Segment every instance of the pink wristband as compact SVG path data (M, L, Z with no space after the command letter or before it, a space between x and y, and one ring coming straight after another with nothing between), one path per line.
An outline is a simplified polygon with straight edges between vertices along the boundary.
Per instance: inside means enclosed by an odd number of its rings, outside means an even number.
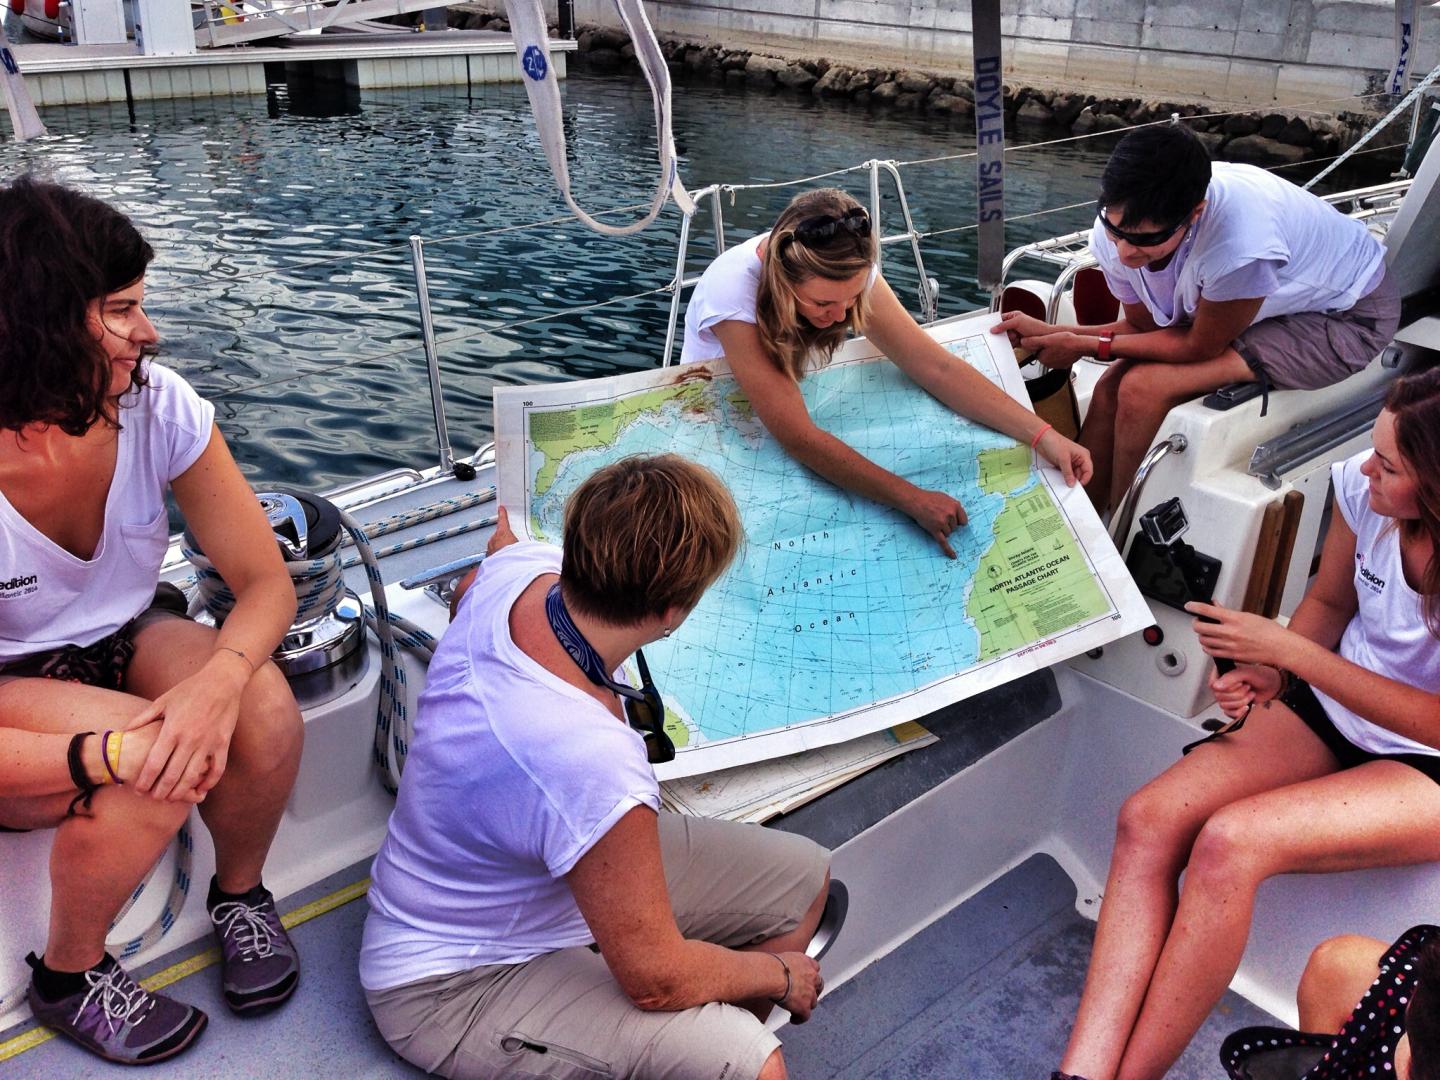
M1045 433L1053 428L1053 424L1047 423L1034 435L1029 447L1033 450L1037 447L1038 443Z

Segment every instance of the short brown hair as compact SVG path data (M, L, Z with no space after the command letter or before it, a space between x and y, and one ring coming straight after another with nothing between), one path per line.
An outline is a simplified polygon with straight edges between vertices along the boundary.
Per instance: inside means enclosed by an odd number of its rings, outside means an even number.
M691 608L734 559L744 534L737 507L727 488L712 471L673 454L630 456L600 469L584 481L566 502L561 583L566 602L576 611L617 625L631 625L673 607Z

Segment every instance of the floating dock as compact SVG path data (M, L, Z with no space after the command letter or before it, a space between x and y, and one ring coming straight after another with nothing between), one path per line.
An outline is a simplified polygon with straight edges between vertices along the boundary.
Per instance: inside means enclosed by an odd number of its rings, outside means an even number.
M295 35L258 45L199 51L186 55L143 55L133 43L99 44L17 43L10 46L36 107L266 93L267 83L275 81L277 64L287 73L342 82L363 91L416 86L518 82L522 78L514 42L509 34L480 30L413 31L397 28L396 32ZM552 39L551 60L559 78L566 75L566 54L576 49L574 40Z

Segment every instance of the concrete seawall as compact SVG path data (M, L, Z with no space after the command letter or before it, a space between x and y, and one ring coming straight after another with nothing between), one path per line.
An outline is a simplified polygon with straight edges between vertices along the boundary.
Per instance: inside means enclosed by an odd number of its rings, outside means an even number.
M1350 108L1343 100L1375 91L1394 60L1394 4L1389 0L1005 0L1002 19L1007 78L1033 85L1200 102L1285 107L1335 99L1334 109ZM646 10L658 33L784 56L821 56L862 65L887 64L959 75L971 62L970 0L646 0ZM1418 43L1410 69L1422 75L1440 60L1440 12L1426 5L1419 9ZM575 0L576 21L607 26L619 26L612 0Z

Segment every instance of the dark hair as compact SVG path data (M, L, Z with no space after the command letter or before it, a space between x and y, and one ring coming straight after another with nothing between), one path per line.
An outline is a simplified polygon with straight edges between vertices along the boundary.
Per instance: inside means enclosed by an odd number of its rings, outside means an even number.
M1205 198L1211 177L1211 159L1204 146L1188 127L1177 123L1139 129L1125 136L1115 147L1102 175L1100 201L1103 206L1120 212L1119 227L1133 228L1144 222L1163 228L1179 223Z
M1409 1080L1440 1080L1440 938L1432 938L1419 950L1416 961L1415 982L1406 1016L1406 1028L1410 1041L1411 1058Z
M1440 637L1440 367L1425 371L1396 379L1387 393L1385 408L1394 416L1396 444L1417 482L1418 521L1401 523L1402 535L1428 534L1433 551L1423 573L1419 591L1426 625L1434 636Z
M0 189L0 387L0 429L17 431L32 423L53 424L71 436L81 435L99 420L118 422L110 392L111 374L104 353L86 317L90 303L139 281L155 253L125 216L102 201L75 190L26 174ZM132 386L145 386L142 363L131 374Z
M838 218L863 208L857 200L838 188L823 188L797 194L780 215L770 233L756 298L757 332L766 351L778 366L798 381L803 375L812 350L828 360L852 330L862 334L868 307L868 285L842 320L822 329L812 325L797 312L794 289L813 277L842 282L874 267L879 240L872 232L862 236L842 228L825 240L802 242L796 235L796 228L812 218L828 216Z
M563 557L560 578L565 600L575 610L615 625L628 626L663 613L672 606L691 609L732 561L743 538L743 528L731 493L713 472L674 454L629 456L602 468L587 478L567 500L564 515Z

